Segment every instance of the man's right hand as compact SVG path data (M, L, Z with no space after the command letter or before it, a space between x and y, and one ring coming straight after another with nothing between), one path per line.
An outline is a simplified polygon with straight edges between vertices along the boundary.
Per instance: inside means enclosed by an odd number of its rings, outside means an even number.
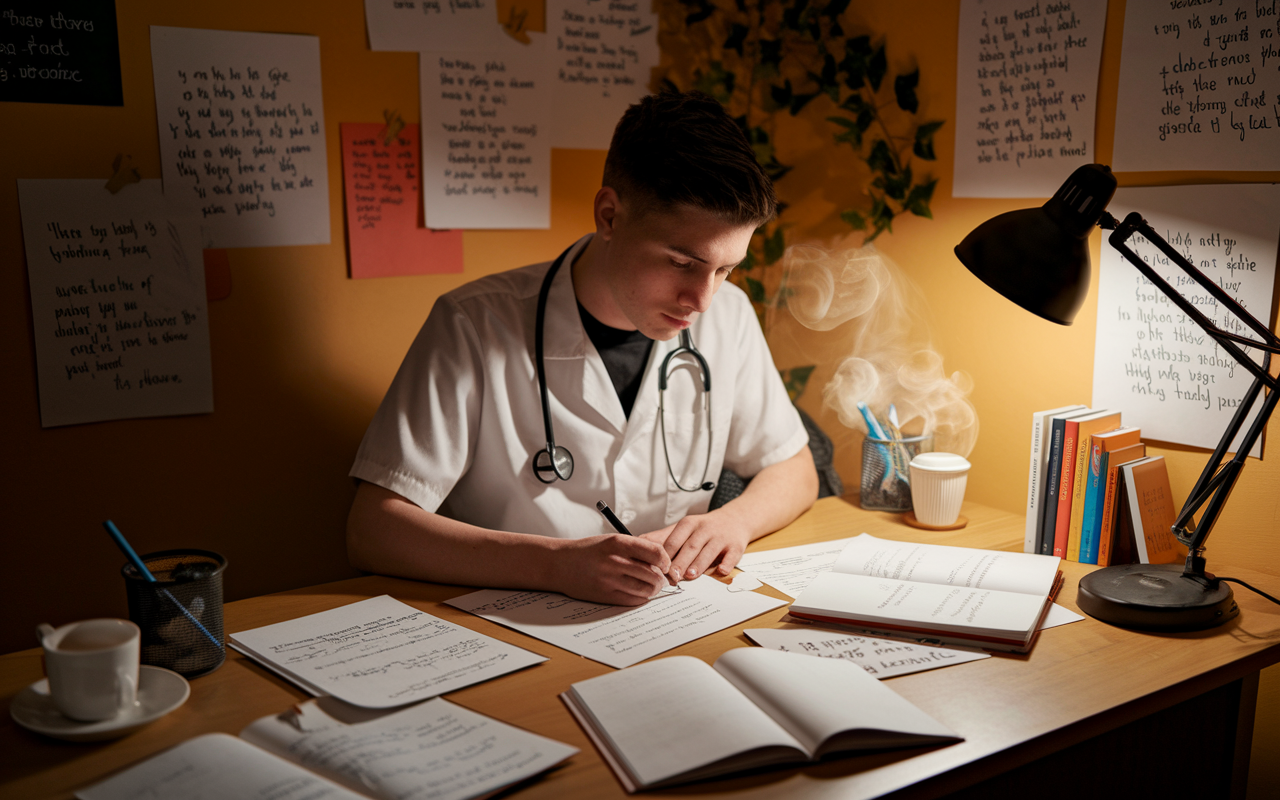
M615 533L578 539L556 540L554 576L557 591L578 599L607 604L634 606L642 604L657 594L667 583L666 574L671 568L670 557L659 543Z

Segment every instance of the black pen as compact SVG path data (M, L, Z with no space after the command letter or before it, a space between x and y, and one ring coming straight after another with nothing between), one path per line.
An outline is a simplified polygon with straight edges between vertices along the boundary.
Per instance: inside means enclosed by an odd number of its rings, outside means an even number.
M596 505L597 510L602 513L611 526L620 534L628 536L633 536L604 501L598 501Z

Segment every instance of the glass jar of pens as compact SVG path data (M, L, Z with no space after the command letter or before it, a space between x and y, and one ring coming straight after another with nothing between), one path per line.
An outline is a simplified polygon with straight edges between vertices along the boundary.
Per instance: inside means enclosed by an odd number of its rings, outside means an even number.
M139 557L110 520L103 524L128 559L121 572L125 580L130 619L141 629L141 663L171 670L190 679L216 670L225 660L222 575L227 561L216 552L194 549L178 549L155 552Z
M865 509L898 512L910 511L912 507L909 464L915 455L932 450L932 436L926 435L904 436L898 428L896 409L890 405L887 424L882 424L864 403L859 403L858 407L868 427L868 435L863 439L862 450L860 492L860 506Z

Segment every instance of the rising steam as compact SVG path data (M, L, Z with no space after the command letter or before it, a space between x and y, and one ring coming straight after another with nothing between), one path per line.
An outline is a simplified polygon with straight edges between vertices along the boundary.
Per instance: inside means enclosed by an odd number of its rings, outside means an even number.
M917 287L889 260L871 244L857 249L829 250L808 244L790 247L783 258L786 306L800 324L817 332L839 329L841 361L823 391L824 403L838 414L841 424L866 431L856 403L865 402L882 421L890 404L895 404L903 430L933 434L935 450L969 456L977 439L978 417L968 397L973 387L971 377L960 371L946 376L941 358L933 349L923 311L926 304Z

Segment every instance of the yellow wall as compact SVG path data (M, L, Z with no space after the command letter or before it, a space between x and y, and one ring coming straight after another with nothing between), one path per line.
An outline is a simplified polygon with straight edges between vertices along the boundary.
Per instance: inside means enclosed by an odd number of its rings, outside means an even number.
M604 154L590 151L554 151L550 231L467 232L465 272L459 275L349 281L346 276L337 123L381 120L384 108L399 109L408 122L419 120L415 55L368 52L360 0L225 0L209 8L149 0L120 0L118 7L125 107L5 104L0 177L0 324L6 390L0 394L4 467L5 554L0 593L0 653L32 646L34 624L126 613L119 557L99 524L114 517L141 552L185 545L213 549L228 556L227 593L231 599L348 576L342 532L353 489L345 474L365 426L435 296L482 274L548 258L590 227L590 197L598 183ZM130 153L146 179L160 177L147 25L311 33L320 36L330 175L330 246L230 250L233 294L209 307L216 413L194 417L123 421L42 431L39 422L29 304L15 178L104 178L116 153ZM972 374L982 430L972 457L969 498L1018 513L1024 506L1029 419L1032 411L1090 399L1095 316L1093 295L1072 328L1045 323L997 297L959 266L950 250L977 223L1019 202L951 199L957 0L922 3L872 0L850 10L851 26L886 36L892 66L920 65L922 116L949 121L938 135L934 221L904 216L878 244L922 289L945 368ZM1274 457L1248 465L1211 544L1210 558L1280 571L1280 467ZM798 166L780 187L803 214L796 232L827 236L839 230L821 219L834 206L845 153L822 153L829 132L816 124L779 157ZM1280 752L1280 668L1264 672L1252 772L1254 797L1280 793L1280 764L1262 754ZM1100 91L1098 151L1104 164L1111 151L1123 1L1111 0ZM855 485L857 438L819 408L822 368L801 404L816 414L841 446L838 462L847 484ZM1169 460L1175 492L1187 492L1207 454L1185 448L1158 448ZM1206 181L1190 174L1121 174L1122 186ZM1280 174L1213 175L1212 180L1277 180Z

